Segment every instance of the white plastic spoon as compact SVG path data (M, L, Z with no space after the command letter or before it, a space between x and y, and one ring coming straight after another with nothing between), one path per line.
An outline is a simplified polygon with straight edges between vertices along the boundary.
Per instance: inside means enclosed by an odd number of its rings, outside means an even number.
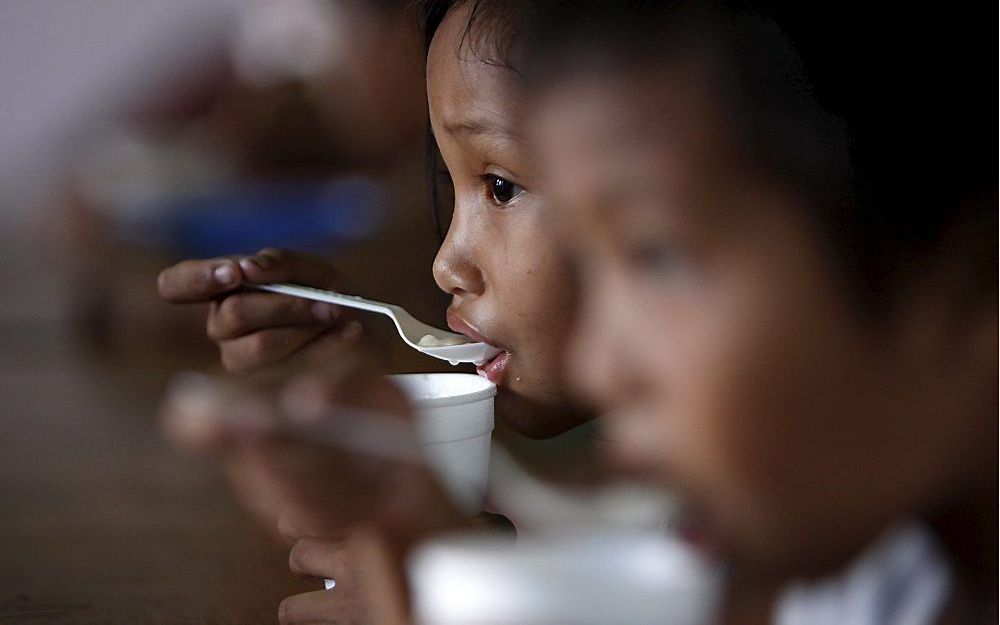
M486 343L471 342L466 336L439 329L419 321L400 306L320 289L287 283L273 283L269 284L245 284L249 288L384 314L393 320L400 336L409 346L430 356L448 361L452 364L463 362L470 362L478 365L488 361L504 350Z

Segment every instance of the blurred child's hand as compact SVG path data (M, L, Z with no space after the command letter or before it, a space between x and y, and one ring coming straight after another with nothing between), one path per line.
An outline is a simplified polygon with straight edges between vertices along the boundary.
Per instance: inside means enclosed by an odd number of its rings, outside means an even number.
M176 303L211 302L206 327L208 337L219 346L223 366L230 372L245 372L255 370L298 356L318 358L336 353L360 334L361 325L335 305L262 292L239 290L243 283L291 282L321 288L331 288L336 280L336 272L325 260L311 255L268 248L248 257L233 257L183 261L162 271L158 279L159 293L165 300Z
M214 455L222 461L241 500L267 525L274 528L280 514L284 531L305 538L342 538L357 522L375 526L404 541L456 523L461 517L428 468L421 464L419 450L408 421L409 407L400 391L386 379L368 372L356 350L348 350L327 367L249 377L238 380L223 380L194 375L175 385L164 402L162 412L165 434L180 446Z
M402 393L385 378L374 374L360 350L350 349L324 367L286 369L235 379L214 378L193 374L174 383L162 406L163 427L169 439L184 448L216 456L222 463L240 499L260 520L295 542L289 561L293 573L313 579L335 579L338 585L331 591L319 590L285 598L279 610L280 623L362 622L376 617L379 622L404 624L407 620L402 564L406 549L426 534L460 525L462 518L418 455L407 455L417 446L409 422L410 409ZM363 420L368 416L375 427L366 432L372 454L346 440L340 445L344 422Z

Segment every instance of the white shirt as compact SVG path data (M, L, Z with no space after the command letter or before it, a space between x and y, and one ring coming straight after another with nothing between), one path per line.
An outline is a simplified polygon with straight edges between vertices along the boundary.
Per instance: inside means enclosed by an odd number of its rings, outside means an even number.
M782 593L777 604L774 621L775 625L931 625L939 619L951 590L952 576L949 566L934 538L924 526L913 523L894 527L852 562L845 571L833 578L810 583L795 583Z

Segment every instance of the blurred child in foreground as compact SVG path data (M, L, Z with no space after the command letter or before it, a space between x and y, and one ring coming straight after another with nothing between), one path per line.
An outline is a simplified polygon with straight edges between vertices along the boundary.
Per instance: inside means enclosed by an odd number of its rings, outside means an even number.
M595 404L614 411L607 423L620 465L675 487L688 501L684 532L698 544L752 575L786 586L771 618L777 623L986 623L997 619L997 181L995 34L987 15L928 14L907 8L885 18L838 3L778 5L632 2L619 5L576 3L541 28L534 84L541 93L535 127L552 204L565 216L565 240L576 252L585 294L569 357L570 380Z

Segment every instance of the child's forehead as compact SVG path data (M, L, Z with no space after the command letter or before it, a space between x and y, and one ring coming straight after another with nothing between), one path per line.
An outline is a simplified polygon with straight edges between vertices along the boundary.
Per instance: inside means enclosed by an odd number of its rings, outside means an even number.
M489 30L489 24L481 21L470 23L470 7L464 4L451 9L435 31L427 54L427 74L429 82L436 79L447 80L455 84L478 90L503 90L508 97L523 98L523 81L511 64L507 62L510 55L506 50L510 46L494 40Z
M464 47L460 47L464 31L445 21L436 34L428 56L427 75L427 91L429 108L436 132L446 129L470 137L491 135L500 138L521 139L517 131L523 120L527 100L523 85L509 69L479 59Z
M440 74L428 76L428 106L432 130L436 136L444 133L456 139L469 142L496 141L521 145L526 143L521 129L525 115L524 99L515 91L507 90L490 76L478 72L473 75Z
M432 65L428 64L427 79L428 98L432 105L444 106L449 104L464 113L471 111L477 118L494 118L494 124L513 114L522 114L527 100L523 85L506 70L474 58L462 59L451 54Z
M540 164L552 193L558 197L564 210L615 221L627 221L640 213L652 212L686 227L699 227L732 220L736 204L731 199L746 187L748 166L730 131L700 96L678 90L669 85L654 86L640 79L601 83L583 83L554 90L542 99L528 131L537 143Z
M687 163L704 166L729 155L733 138L713 95L701 86L683 77L674 79L664 74L662 80L652 80L645 73L625 73L616 77L570 81L548 88L538 103L530 130L544 142L576 143L577 157L600 158L602 169L613 168L624 174L647 167L674 169Z

